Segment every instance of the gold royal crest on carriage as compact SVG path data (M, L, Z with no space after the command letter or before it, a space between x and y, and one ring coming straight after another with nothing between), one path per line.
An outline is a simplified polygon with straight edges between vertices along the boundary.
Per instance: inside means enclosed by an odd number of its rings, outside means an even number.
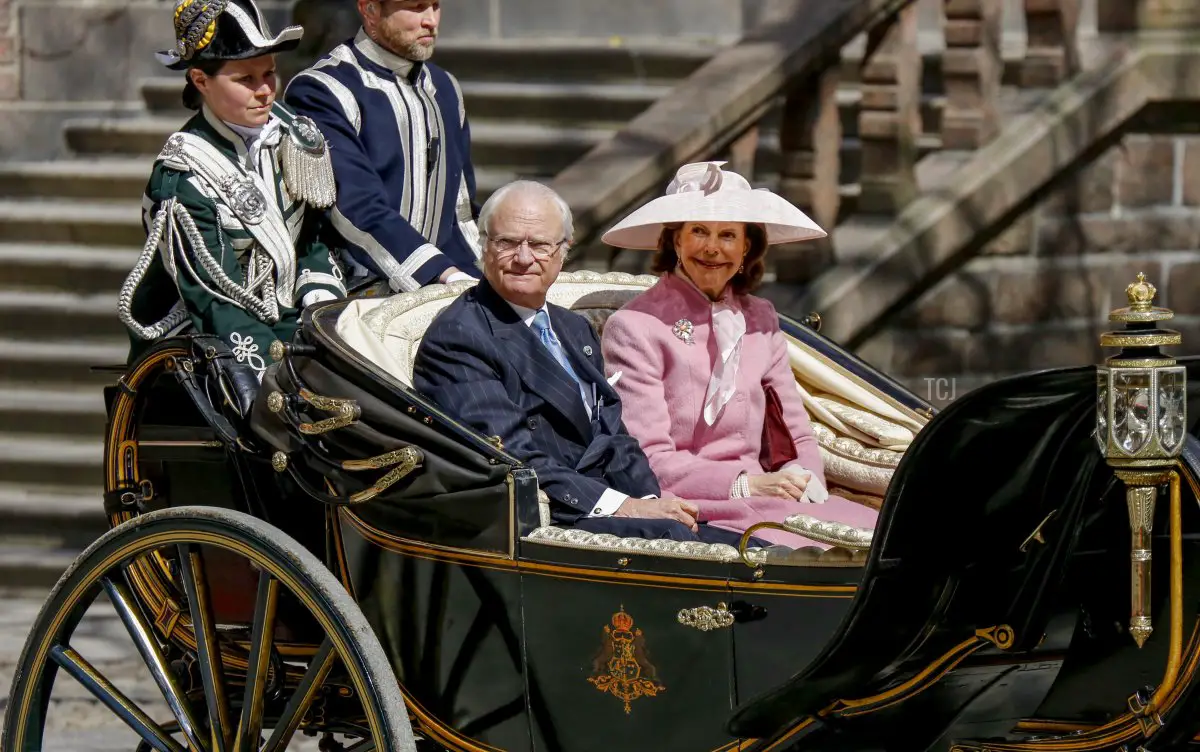
M630 715L632 702L643 697L653 697L667 688L658 681L656 668L650 663L642 629L634 627L634 619L622 608L611 617L611 624L603 627L605 642L593 663L593 675L587 679L599 691L611 694L624 702L624 712Z

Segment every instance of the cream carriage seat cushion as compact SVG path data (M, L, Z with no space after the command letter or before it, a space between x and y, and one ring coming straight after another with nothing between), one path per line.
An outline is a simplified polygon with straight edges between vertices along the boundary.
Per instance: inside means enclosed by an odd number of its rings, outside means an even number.
M348 304L338 318L337 333L346 343L378 367L405 385L411 387L414 360L424 334L432 320L457 297L476 283L463 281L447 285L436 285L382 299L357 299ZM654 284L656 276L579 271L562 273L548 292L548 302L573 310L588 319L599 336L607 317Z

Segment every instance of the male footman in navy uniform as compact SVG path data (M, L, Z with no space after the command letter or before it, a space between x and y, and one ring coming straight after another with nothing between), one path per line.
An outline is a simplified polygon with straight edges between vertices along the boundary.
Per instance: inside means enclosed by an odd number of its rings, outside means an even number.
M285 98L290 107L316 121L329 143L339 195L332 216L333 225L347 242L352 257L350 289L368 287L377 291L410 291L429 284L476 278L480 247L476 221L474 172L470 160L470 134L460 89L452 75L429 62L439 29L440 5L434 0L357 0L363 26L355 38L340 45L289 83Z

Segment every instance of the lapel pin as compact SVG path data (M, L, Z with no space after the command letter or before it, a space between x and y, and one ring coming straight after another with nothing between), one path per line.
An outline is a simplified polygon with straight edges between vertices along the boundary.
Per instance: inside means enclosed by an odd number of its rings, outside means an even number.
M589 345L585 345L583 348L583 352L585 355L590 357L593 353L593 348Z
M674 335L688 345L694 344L693 334L694 328L693 324L690 320L684 319L680 319L674 325L672 330Z

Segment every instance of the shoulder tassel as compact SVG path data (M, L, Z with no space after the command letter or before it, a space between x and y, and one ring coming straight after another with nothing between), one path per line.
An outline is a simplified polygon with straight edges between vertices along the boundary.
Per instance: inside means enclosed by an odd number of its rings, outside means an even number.
M326 141L315 123L308 117L297 117L291 125L280 147L281 166L286 187L293 197L319 209L332 207L336 199L336 189L333 169Z

